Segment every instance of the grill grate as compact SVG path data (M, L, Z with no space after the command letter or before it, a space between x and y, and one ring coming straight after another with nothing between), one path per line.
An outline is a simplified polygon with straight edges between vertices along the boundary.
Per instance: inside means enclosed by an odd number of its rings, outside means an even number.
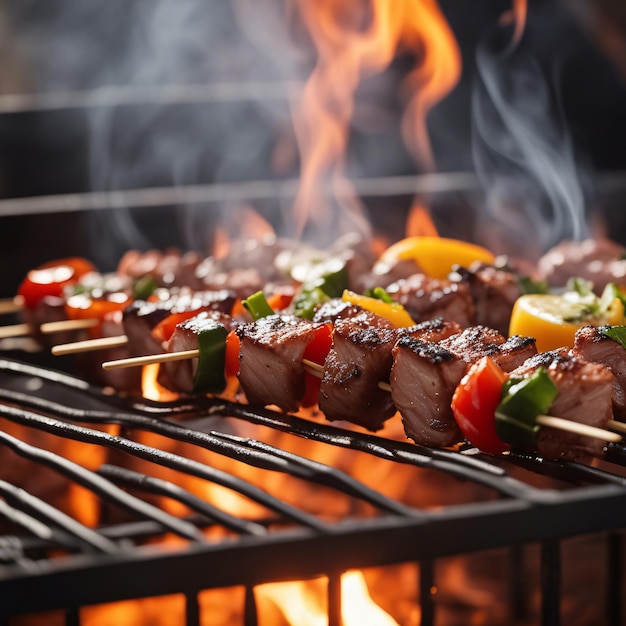
M34 463L45 465L131 515L131 521L118 521L92 530L37 497L5 481L0 481L0 515L17 530L0 538L0 620L17 614L64 609L69 623L80 623L80 606L177 593L185 594L187 624L200 623L197 594L203 589L245 585L245 626L258 622L252 587L270 581L328 576L328 622L340 625L342 571L415 561L420 567L421 624L436 623L435 603L432 596L437 558L505 547L516 560L524 543L541 544L542 624L560 623L560 543L567 538L603 531L607 537L607 624L620 624L623 554L621 529L626 528L626 478L620 475L624 448L611 445L609 470L576 463L549 461L518 453L494 460L471 449L456 451L426 448L237 403L208 398L164 404L118 397L67 374L8 359L0 359L0 416L30 430L95 445L145 461L170 468L228 488L263 506L268 515L257 519L238 518L171 482L107 461L95 473L62 456L0 431L0 443ZM489 490L493 498L429 509L408 506L334 467L253 438L237 435L220 426L225 417L387 460L440 473ZM139 430L189 444L254 467L284 473L308 484L333 490L359 503L346 518L331 521L292 505L240 477L190 458L137 442L131 435ZM155 494L183 502L192 513L180 519L142 499L144 494ZM143 542L170 532L185 539L183 547L172 549ZM533 476L548 476L551 486L537 486L519 477L519 468ZM227 528L228 537L211 542L202 530L214 526ZM524 600L517 580L511 611L523 614ZM97 427L116 424L122 434L111 434ZM67 556L49 557L61 548ZM361 515L363 504L374 513Z

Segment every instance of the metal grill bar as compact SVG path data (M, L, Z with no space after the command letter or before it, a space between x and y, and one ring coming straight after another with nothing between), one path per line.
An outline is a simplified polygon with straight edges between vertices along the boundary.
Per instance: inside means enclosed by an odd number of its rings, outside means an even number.
M59 561L46 561L26 570L18 564L0 569L0 594L9 600L0 607L0 619L25 610L18 597L29 597L29 612L176 593L183 593L187 599L187 623L198 623L197 590L243 584L246 588L245 621L252 626L257 623L253 585L276 580L329 576L329 621L334 620L333 609L340 594L339 571L408 562L419 564L423 626L435 623L435 604L432 594L435 560L441 557L536 542L546 545L542 568L544 579L544 614L551 617L560 610L549 602L559 565L549 547L567 536L626 528L626 492L623 478L609 472L568 463L551 464L530 457L491 459L466 448L460 452L429 449L312 422L268 410L208 399L161 405L106 396L99 389L44 370L0 363L11 380L36 377L62 390L68 406L4 389L0 390L6 404L0 413L19 423L60 436L110 447L196 475L195 462L100 431L79 426L65 420L120 424L129 429L139 428L200 446L250 464L288 473L302 480L320 483L378 506L379 512L375 518L341 520L333 526L318 521L313 526L280 510L281 518L249 527L244 519L235 531L242 535L232 541L212 543L193 542L175 552L138 546L110 555L75 554ZM334 446L345 447L402 464L434 470L486 487L505 497L489 501L417 511L385 502L385 497L329 467L259 441L216 431L214 415L227 415ZM162 525L153 520L102 528L99 535L114 541L163 532ZM100 474L134 480L133 488L145 484L190 503L189 494L146 476L105 464ZM511 463L539 473L558 476L565 483L562 490L536 488L510 476L506 469ZM44 412L59 413L55 418L12 405L23 402ZM195 529L212 521L198 514L191 523ZM201 477L213 476L210 468L199 471ZM147 575L157 570L168 573L167 577ZM92 401L108 409L91 409ZM172 415L186 423L162 419ZM297 526L285 528L285 518ZM48 396L45 382L40 393Z

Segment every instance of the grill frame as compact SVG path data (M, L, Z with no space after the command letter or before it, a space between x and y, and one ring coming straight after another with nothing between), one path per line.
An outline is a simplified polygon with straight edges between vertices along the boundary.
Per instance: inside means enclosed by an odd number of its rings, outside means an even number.
M158 546L128 548L117 554L76 553L65 557L0 567L0 620L14 615L59 609L66 611L67 623L80 623L80 607L115 601L181 593L187 598L186 623L199 623L198 594L201 590L243 585L246 589L245 625L257 623L252 588L257 584L281 580L306 579L324 575L328 576L329 624L340 624L340 574L347 570L414 562L420 567L421 625L436 624L436 603L431 595L437 559L507 547L513 555L527 544L541 544L542 624L559 624L561 542L569 538L603 532L610 546L605 600L608 623L617 626L622 616L620 586L623 580L623 530L626 526L626 479L618 474L576 463L548 461L513 452L507 462L572 484L561 490L537 488L511 478L500 466L500 459L492 459L470 449L460 452L431 449L363 434L263 409L205 398L196 407L196 425L219 414L287 431L304 437L448 473L465 480L480 481L494 489L501 485L501 497L493 500L447 506L439 510L422 510L416 515L385 511L370 519L346 519L332 527L311 528L301 524L285 530L274 530L264 536L241 536L211 544L192 541L181 550ZM2 376L23 382L36 377L45 379L41 394L48 396L46 385L62 386L75 399L82 396L109 404L112 414L123 409L141 418L188 412L186 402L167 405L105 396L100 389L63 373L7 359L0 361ZM124 524L102 530L119 538L124 533ZM264 449L264 445L245 439L247 447ZM621 461L622 448L613 446L613 457ZM142 524L138 522L126 525L127 529ZM85 413L77 422L89 421ZM329 466L330 475L338 471Z

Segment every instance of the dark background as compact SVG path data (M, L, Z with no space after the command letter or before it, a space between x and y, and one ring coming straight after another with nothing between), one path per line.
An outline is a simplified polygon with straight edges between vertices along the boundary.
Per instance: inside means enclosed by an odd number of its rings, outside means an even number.
M104 86L129 85L152 87L167 84L278 83L306 78L313 61L306 37L279 1L121 0L59 0L43 3L31 0L0 1L0 95L25 93L40 96L71 92L88 92ZM7 100L0 103L0 199L83 192L244 181L294 179L299 173L286 98L266 98L254 95L215 102L144 102L115 106L31 106L27 110L7 112ZM581 2L530 0L527 26L514 61L532 59L545 81L545 88L565 128L583 183L586 215L592 221L598 214L613 238L626 243L623 221L621 172L626 172L626 89L618 58L609 52L596 28L597 21ZM27 209L7 216L0 205L0 296L11 296L26 269L53 258L81 253L108 271L125 249L176 246L208 252L214 226L233 208L227 203L215 205L109 209L32 215ZM476 58L481 48L498 49L500 37L509 37L497 21L509 2L442 0L440 4L458 40L464 65L459 85L429 114L429 128L438 172L475 171L477 165L472 96L480 79ZM403 105L396 88L414 60L400 55L386 71L365 81L359 89L347 167L355 178L418 174L422 172L403 146L399 126ZM462 235L452 217L457 210L474 215L482 210L481 201L461 188L457 193L429 197L440 230ZM402 195L388 198L363 198L374 226L395 237L413 197ZM268 199L251 203L280 230L285 199ZM493 148L487 161L499 167L508 174L510 164ZM523 95L530 108L536 100L533 84Z

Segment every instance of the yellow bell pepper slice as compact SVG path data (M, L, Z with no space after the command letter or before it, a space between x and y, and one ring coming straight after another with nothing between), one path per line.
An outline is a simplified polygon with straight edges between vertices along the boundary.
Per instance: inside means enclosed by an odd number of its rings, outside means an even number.
M446 278L455 264L467 267L475 261L480 261L487 264L494 264L495 255L487 249L475 244L455 239L431 236L414 236L399 241L387 248L380 257L380 261L386 263L398 260L414 260L426 275L440 279Z
M537 350L541 352L564 347L572 347L574 343L574 336L577 330L584 326L616 325L624 323L624 307L619 298L614 298L604 314L600 316L576 316L576 310L581 311L584 305L569 301L562 295L552 294L530 294L519 297L514 306L510 321L509 334L535 338Z
M357 305L379 316L387 319L393 323L396 327L407 327L415 325L415 321L410 316L402 305L396 302L388 303L380 299L358 294L349 290L344 290L342 297L342 301Z

